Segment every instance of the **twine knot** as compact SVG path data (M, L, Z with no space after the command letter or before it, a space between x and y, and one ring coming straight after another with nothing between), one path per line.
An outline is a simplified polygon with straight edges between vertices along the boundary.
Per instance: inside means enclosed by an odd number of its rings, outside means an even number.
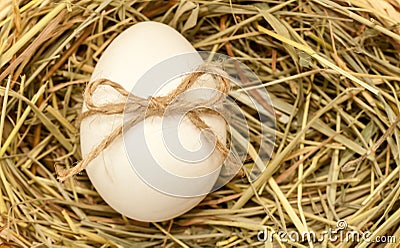
M88 84L84 93L84 99L88 110L80 115L79 122L90 116L100 114L104 115L129 114L129 118L122 124L116 128L107 136L82 160L74 167L58 172L58 179L62 181L77 174L86 168L90 162L94 159L116 139L122 135L124 128L130 128L147 118L151 116L159 116L179 114L185 114L195 127L204 132L208 139L215 142L215 147L220 153L224 159L228 156L229 152L225 144L222 144L216 135L212 130L199 116L203 113L207 113L219 116L219 113L215 110L215 106L222 105L230 88L230 84L226 73L217 66L208 64L202 64L197 71L193 72L183 79L176 89L164 96L152 96L144 98L131 94L127 91L119 84L106 79L99 79ZM205 100L197 99L181 99L180 96L192 87L199 78L206 74L212 76L217 83L216 88L216 94L212 94L210 98ZM122 102L97 105L93 102L93 94L99 86L110 86L120 94L126 101Z
M161 97L155 97L151 96L147 98L148 100L148 108L149 110L158 111L161 113L159 114L164 114L169 104L169 103L165 98Z

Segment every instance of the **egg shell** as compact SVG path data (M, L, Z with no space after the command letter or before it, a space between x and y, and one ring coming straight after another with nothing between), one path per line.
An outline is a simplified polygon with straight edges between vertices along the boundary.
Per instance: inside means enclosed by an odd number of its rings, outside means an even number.
M166 148L161 136L163 132L162 117L150 117L126 131L123 137L118 138L86 167L89 178L98 192L107 203L118 212L130 218L142 221L158 221L167 220L180 215L196 206L205 196L197 193L211 189L217 179L217 173L223 158L215 151L208 157L194 166L186 164L173 156ZM189 42L175 30L167 25L155 22L144 22L134 25L120 34L109 46L104 52L97 64L90 80L94 81L102 77L121 84L126 90L131 91L139 80L154 66L167 59L182 54L190 53L189 59L171 64L171 68L178 68L183 72L189 72L204 62ZM171 185L177 188L184 188L190 197L185 197L168 194L148 184L136 171L133 163L146 163L151 160L155 160L166 170L181 176L192 177L203 176L214 172L213 176L204 181L201 190L192 186L189 181L183 185ZM95 115L82 120L80 132L82 156L84 157L117 127L123 122L123 115ZM200 144L200 131L184 118L178 128L180 140L183 146L189 150L197 150ZM105 86L97 89L92 99L97 105L119 102L124 100L115 90ZM218 116L200 116L213 130L218 136L221 142L226 142L226 131L225 122ZM160 88L156 95L163 95L174 89L184 77L180 76L168 82L149 81L148 89ZM152 90L147 90L146 86L139 86L134 94L143 97L148 97ZM147 148L135 142L138 135L145 133ZM146 148L154 156L150 158L141 157ZM204 77L205 85L213 85L208 77ZM127 149L135 154L134 162L127 152ZM167 118L163 122L167 126L172 123ZM155 75L166 71L156 71ZM88 110L84 104L83 111Z

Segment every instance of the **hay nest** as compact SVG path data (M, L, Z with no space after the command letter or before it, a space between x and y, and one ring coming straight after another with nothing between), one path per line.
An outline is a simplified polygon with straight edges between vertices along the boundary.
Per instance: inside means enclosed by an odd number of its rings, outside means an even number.
M0 104L1 108L0 131L0 247L252 247L284 245L302 247L366 247L370 245L365 239L344 241L326 238L316 242L285 240L260 240L259 230L295 232L313 231L320 237L323 231L337 228L338 220L346 220L347 229L356 233L369 232L371 242L386 236L386 242L374 242L371 246L398 247L400 240L400 127L399 123L400 67L400 2L396 0L332 0L176 1L97 1L1 0L0 5ZM224 53L239 59L257 73L272 97L277 119L277 140L273 155L262 175L251 184L239 177L218 191L210 194L199 206L176 219L160 223L143 223L128 219L112 210L99 196L84 173L64 183L57 182L55 168L73 166L80 158L78 130L74 123L81 110L83 90L102 52L118 34L136 22L152 20L169 24L178 30L199 50ZM253 130L253 145L256 145L257 130ZM255 154L249 154L248 164L256 159Z

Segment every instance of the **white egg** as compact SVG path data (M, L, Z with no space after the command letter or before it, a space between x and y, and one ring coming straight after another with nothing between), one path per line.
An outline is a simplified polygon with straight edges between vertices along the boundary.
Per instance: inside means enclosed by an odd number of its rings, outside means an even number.
M175 134L167 129L176 127L176 120L172 117L150 117L126 131L124 135L116 140L87 166L87 173L91 181L98 192L107 203L118 212L131 218L142 221L160 221L170 219L180 215L196 206L205 196L204 192L210 191L218 177L222 156L216 151L201 161L194 163L188 162L174 155L174 146L167 147L164 138ZM141 97L147 97L156 89L161 88L157 95L165 94L174 89L181 81L183 77L179 76L168 82L157 80L170 73L167 67L185 73L189 72L204 62L189 42L174 29L164 24L153 22L143 22L133 26L122 33L109 45L99 60L91 77L91 81L103 78L119 83L127 90ZM122 123L123 115L96 115L85 119L81 124L81 149L83 158L114 129ZM200 132L191 122L184 118L177 129L177 137L183 147L190 151L198 150L200 146L209 146L212 151L211 145L207 143L202 144L200 140ZM112 88L104 86L95 91L93 99L97 105L124 100ZM225 123L221 118L209 115L200 117L213 129L223 143L226 139L226 130ZM184 177L184 180L166 180L156 172L143 176L138 168L148 168L152 171L155 163L171 174ZM181 54L188 54L184 59L167 60ZM153 67L165 60L169 61L166 67ZM207 80L213 81L208 77L203 77L207 86L212 87ZM148 76L149 82L143 79L144 74ZM199 177L203 178L199 181L192 181ZM142 85L136 85L141 79ZM84 105L83 111L87 110Z

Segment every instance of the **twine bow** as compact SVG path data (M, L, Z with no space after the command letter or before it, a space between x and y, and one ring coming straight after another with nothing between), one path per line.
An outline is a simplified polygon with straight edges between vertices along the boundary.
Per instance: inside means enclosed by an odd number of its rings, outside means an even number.
M225 145L220 142L216 135L204 121L200 118L200 114L205 113L220 115L214 109L216 105L221 105L230 89L230 84L226 77L220 76L224 72L212 70L208 65L199 66L199 70L188 75L179 85L175 90L164 96L159 96L144 98L131 94L127 91L119 84L106 79L99 79L88 84L84 93L84 97L88 110L80 115L80 120L96 114L110 115L121 114L128 114L128 120L116 128L106 137L82 160L74 167L58 172L58 180L63 181L77 174L86 168L91 161L93 160L114 141L123 134L124 128L130 128L149 117L156 116L185 114L195 127L196 126L205 135L207 139L215 141L215 148L219 151L223 158L227 157L229 152ZM206 74L210 75L217 79L216 93L206 100L186 100L180 96L192 87L199 78ZM97 88L106 85L110 86L127 100L125 102L113 103L109 103L101 105L96 105L93 101L93 95Z

